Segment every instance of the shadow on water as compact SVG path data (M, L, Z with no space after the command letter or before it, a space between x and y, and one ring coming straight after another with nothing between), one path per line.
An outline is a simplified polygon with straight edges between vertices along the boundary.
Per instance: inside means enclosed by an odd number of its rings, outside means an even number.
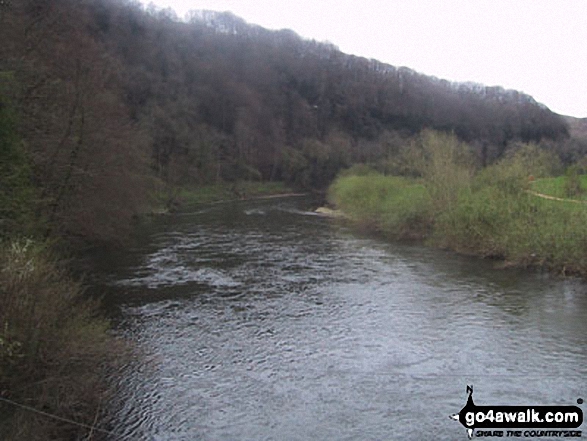
M313 202L304 198L220 204L156 221L144 228L140 243L116 256L110 255L97 287L106 290L109 307L120 333L136 341L144 356L126 369L111 426L132 437L172 440L273 439L452 439L462 435L459 426L447 418L462 407L465 384L474 383L478 400L499 404L569 404L585 392L587 373L587 297L583 283L515 270L495 270L494 263L416 245L390 243L356 233L340 223L315 215Z

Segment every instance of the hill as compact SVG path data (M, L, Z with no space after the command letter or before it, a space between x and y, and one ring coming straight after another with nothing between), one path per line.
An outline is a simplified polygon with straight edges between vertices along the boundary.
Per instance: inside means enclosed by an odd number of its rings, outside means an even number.
M324 185L332 179L332 171L353 162L370 160L392 154L398 137L416 133L426 128L455 132L462 140L478 144L482 163L491 162L502 155L509 141L518 140L525 142L564 138L567 134L565 121L524 93L471 83L453 83L424 75L412 70L342 53L334 45L305 40L288 30L270 31L248 23L232 14L203 11L192 13L187 23L176 21L169 11L144 12L130 6L115 8L103 1L94 14L97 35L125 64L132 80L127 85L127 102L135 118L153 117L158 134L153 146L164 167L168 167L175 153L201 150L193 141L194 126L200 125L206 136L223 135L226 145L215 148L223 158L239 157L245 168L224 161L214 167L220 175L249 174L254 168L265 179L291 179L307 185ZM325 178L299 176L301 165L317 161L326 154L337 158L318 173ZM167 120L173 114L174 124Z
M569 133L571 137L579 139L587 140L587 118L577 118L568 116L564 116L565 120L569 127Z
M171 11L146 8L131 0L26 0L0 3L0 48L0 98L13 106L18 118L18 131L31 158L33 178L40 191L40 210L57 231L84 237L100 231L103 237L120 235L120 225L148 202L146 197L153 185L182 186L240 179L281 180L300 187L325 188L340 169L355 163L383 161L405 149L406 138L427 128L454 133L475 148L480 165L496 161L514 142L559 142L568 138L567 122L524 93L471 83L453 83L373 60L342 53L335 45L302 39L290 30L272 31L248 23L232 14L206 11L193 12L187 21L178 21Z

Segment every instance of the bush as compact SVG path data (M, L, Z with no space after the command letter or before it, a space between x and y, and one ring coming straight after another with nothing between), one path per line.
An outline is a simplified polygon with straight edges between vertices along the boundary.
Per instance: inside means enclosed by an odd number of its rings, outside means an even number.
M467 146L459 141L454 135L426 130L420 136L419 141L424 154L424 161L422 165L422 176L424 180L424 184L428 189L436 210L441 211L453 209L460 192L469 187L474 170L473 159Z
M494 165L488 167L479 172L475 178L472 184L474 191L489 187L493 187L506 194L516 195L528 189L530 184L528 170L522 162L515 157L501 161Z
M104 383L105 372L123 352L121 345L107 335L108 323L97 316L97 303L83 298L80 284L70 279L56 264L44 247L29 241L19 241L3 245L0 250L0 370L0 391L4 397L47 412L88 424L92 422L106 391ZM63 424L0 402L0 440L66 439L81 433L78 427Z
M580 196L584 193L581 183L579 172L579 166L573 165L568 168L565 175L564 186L565 192L565 196L573 198Z
M472 176L466 147L449 135L426 132L420 138L421 159L420 167L422 178L421 182L374 173L361 176L340 176L330 188L331 201L352 220L396 237L427 237L436 245L471 254L502 258L511 263L522 266L533 265L564 273L587 274L587 206L580 204L542 199L528 192L530 175L542 177L548 174L548 155L532 145L523 145L506 158Z
M531 175L536 178L540 178L552 176L560 174L564 171L562 164L559 157L555 152L556 148L544 143L540 145L533 143L514 143L509 149L503 161L506 162L517 162L523 166L527 177Z
M502 214L508 210L509 201L504 198L502 192L492 187L488 187L475 192L469 191L461 193L458 202L453 210L443 212L438 217L434 234L434 242L441 246L468 253L474 252L486 256L503 256L505 252L501 234L506 227L507 221Z
M347 169L342 170L339 174L339 176L366 176L379 173L376 170L370 166L366 164L358 163L360 164L355 164L351 167Z
M382 232L395 237L423 237L429 228L431 220L431 201L426 189L422 185L401 177L384 176L378 173L372 173L364 176L342 176L336 179L329 191L329 201L345 212L348 217L364 226L375 228Z
M528 185L523 158L514 156L484 170L475 177L470 191L461 193L455 210L444 212L437 216L434 235L435 243L458 251L503 258L509 262L520 266L537 265L556 271L587 274L587 232L584 227L587 221L587 206L542 199L524 191Z

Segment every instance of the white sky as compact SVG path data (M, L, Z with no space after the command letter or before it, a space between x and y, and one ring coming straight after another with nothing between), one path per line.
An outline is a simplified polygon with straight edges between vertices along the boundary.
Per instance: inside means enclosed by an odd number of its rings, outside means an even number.
M346 53L372 58L397 66L406 66L422 73L454 81L473 81L491 86L498 85L528 93L557 113L579 117L587 117L587 0L289 0L153 0L160 7L173 7L181 18L189 9L205 9L232 12L249 22L271 29L291 29L303 37L333 43Z

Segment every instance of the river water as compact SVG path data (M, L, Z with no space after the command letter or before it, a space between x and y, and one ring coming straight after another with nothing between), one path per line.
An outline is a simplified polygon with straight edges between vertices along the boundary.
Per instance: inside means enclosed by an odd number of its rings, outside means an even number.
M155 221L143 230L136 246L108 257L99 286L104 289L117 332L135 342L140 355L125 368L113 408L112 430L135 440L466 440L465 428L448 417L465 406L467 384L474 384L475 404L526 405L575 405L578 398L587 398L587 289L583 283L523 271L494 269L494 263L417 245L399 244L361 235L338 222L311 214L315 206L309 198L285 198L218 204Z

